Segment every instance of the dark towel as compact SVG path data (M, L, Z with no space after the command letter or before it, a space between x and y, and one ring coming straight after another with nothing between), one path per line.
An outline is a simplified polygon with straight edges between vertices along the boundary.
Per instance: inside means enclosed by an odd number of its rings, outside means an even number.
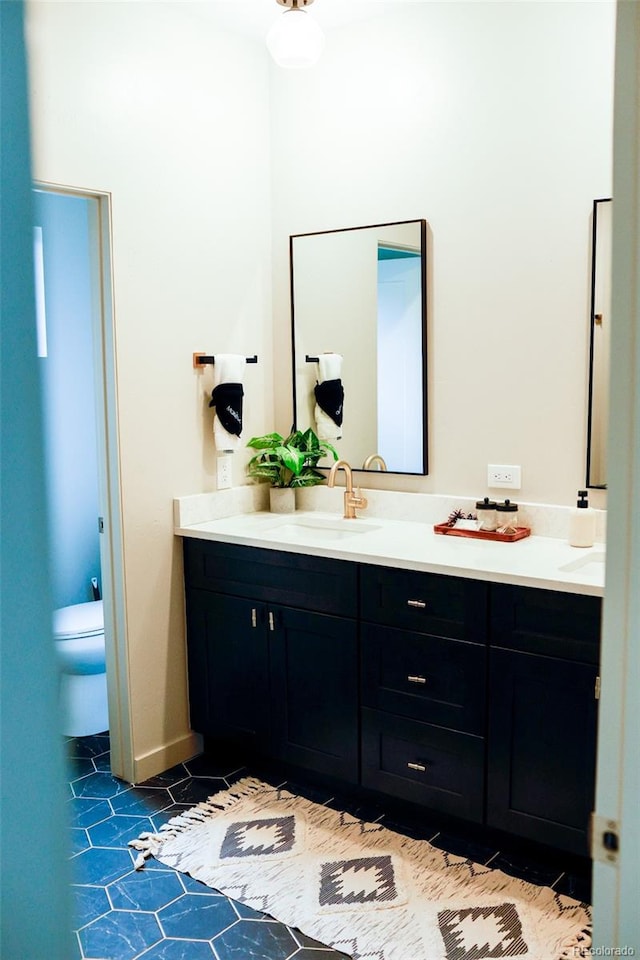
M209 407L216 407L216 414L225 430L231 435L240 436L242 430L243 396L244 392L242 384L225 382L220 384L213 389Z
M317 383L314 389L315 397L319 407L332 419L337 426L341 426L343 421L344 390L340 379L326 380L322 383Z

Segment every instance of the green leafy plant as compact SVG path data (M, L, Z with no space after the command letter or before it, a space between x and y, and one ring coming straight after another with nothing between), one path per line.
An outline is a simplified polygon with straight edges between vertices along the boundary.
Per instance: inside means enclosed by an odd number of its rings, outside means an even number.
M246 445L258 451L247 464L247 476L260 481L268 482L272 487L309 487L320 483L325 479L325 475L316 469L319 460L325 456L333 456L334 461L338 459L338 454L331 444L320 440L312 429L304 431L294 431L286 439L276 432L251 439Z

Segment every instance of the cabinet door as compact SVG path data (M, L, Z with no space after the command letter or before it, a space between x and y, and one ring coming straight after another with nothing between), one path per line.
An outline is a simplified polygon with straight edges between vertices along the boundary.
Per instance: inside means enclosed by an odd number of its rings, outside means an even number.
M308 769L354 783L358 781L358 686L357 631L355 622L326 615L286 608L269 606L269 612L274 617L269 630L271 662L272 719L275 752L279 759Z
M230 739L261 750L266 748L269 738L269 686L268 643L265 606L247 600L192 589L187 595L187 616L191 721L192 727L203 734Z
M595 667L587 664L503 650L492 650L490 656L490 707L487 821L489 825L571 852L584 855L588 853L587 829L594 798L596 728Z

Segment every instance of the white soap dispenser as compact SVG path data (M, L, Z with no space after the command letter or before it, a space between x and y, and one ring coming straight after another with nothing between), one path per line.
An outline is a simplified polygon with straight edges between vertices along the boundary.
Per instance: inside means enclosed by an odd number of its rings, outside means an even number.
M569 541L570 545L578 547L589 547L593 546L595 538L595 512L589 507L587 490L578 491L578 499L576 507L571 510L569 524Z

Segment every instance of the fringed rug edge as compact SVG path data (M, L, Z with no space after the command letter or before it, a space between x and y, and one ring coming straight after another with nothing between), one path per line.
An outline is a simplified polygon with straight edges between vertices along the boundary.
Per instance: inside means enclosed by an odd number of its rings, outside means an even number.
M143 832L136 839L129 841L127 845L140 852L134 863L135 870L143 869L148 858L159 853L164 842L177 836L195 823L206 821L222 810L228 810L241 801L257 794L269 786L255 777L246 777L229 787L217 792L161 825L157 833Z

